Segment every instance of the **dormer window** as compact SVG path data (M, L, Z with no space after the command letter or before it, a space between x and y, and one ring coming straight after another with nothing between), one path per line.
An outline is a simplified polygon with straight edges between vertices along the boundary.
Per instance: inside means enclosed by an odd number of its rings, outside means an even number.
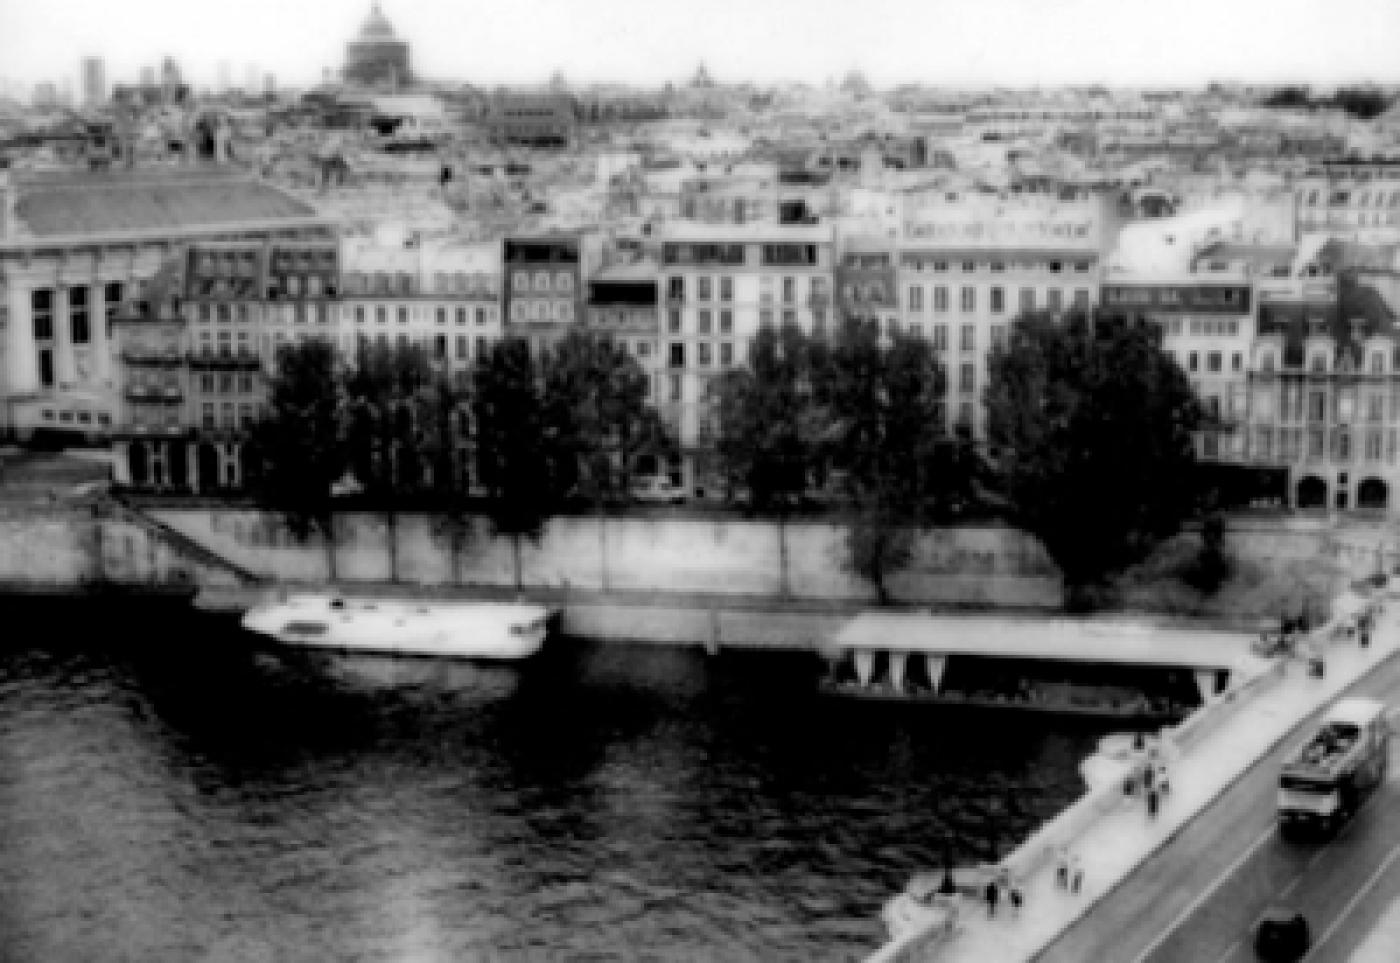
M1314 373L1325 373L1327 370L1327 360L1325 354L1320 353L1316 353L1310 358L1309 370Z
M1377 351L1370 354L1370 371L1374 374L1383 374L1385 369L1385 357L1383 352Z

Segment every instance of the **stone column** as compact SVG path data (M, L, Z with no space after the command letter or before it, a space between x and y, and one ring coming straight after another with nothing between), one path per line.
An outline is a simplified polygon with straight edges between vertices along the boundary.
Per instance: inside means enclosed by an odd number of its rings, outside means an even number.
M89 388L106 396L110 394L109 383L112 378L113 367L112 348L106 333L106 307L104 285L100 278L88 285L89 311L89 333L90 341Z

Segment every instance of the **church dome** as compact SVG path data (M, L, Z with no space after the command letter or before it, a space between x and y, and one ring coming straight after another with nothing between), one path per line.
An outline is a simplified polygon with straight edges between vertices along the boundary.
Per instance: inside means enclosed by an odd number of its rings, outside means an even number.
M371 41L378 40L394 40L394 30L380 9L378 3L374 3L370 14L361 29L359 35L359 39Z

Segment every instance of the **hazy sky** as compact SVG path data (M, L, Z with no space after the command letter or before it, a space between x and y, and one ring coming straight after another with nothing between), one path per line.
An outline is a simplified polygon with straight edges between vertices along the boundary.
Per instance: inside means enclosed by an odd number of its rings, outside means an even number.
M720 81L802 80L817 83L859 68L878 87L913 81L954 84L1200 84L1211 79L1331 83L1365 81L1400 83L1400 0L681 0L384 0L382 8L400 36L412 44L413 67L424 76L478 83L544 83L556 69L576 83L615 81L654 84L687 78L701 60ZM234 84L242 84L252 63L287 84L312 84L341 63L344 42L354 36L370 9L366 0L0 0L0 77L23 82L76 80L80 56L103 56L109 83L136 79L140 66L173 55L196 86L213 85L225 61Z

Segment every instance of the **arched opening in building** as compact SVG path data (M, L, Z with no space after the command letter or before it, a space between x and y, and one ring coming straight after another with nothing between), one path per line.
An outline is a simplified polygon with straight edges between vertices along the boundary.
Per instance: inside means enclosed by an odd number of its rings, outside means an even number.
M134 441L129 444L128 462L130 482L133 487L143 487L150 483L149 455L145 442Z
M1357 490L1357 507L1362 509L1379 510L1385 510L1388 505L1388 486L1383 480L1376 478L1366 478L1361 481Z
M197 463L198 481L201 488L206 489L211 489L219 486L221 482L220 473L220 462L217 449L214 444L207 442L200 442L197 449Z
M1307 509L1326 508L1328 491L1326 482L1316 476L1306 476L1298 482L1295 506L1300 509Z

